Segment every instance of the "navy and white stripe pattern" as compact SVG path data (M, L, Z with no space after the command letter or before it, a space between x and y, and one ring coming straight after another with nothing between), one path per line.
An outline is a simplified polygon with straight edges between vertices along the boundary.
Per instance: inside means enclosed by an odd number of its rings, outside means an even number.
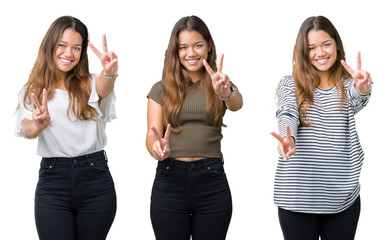
M371 94L364 96L359 95L355 89L353 79L345 80L344 84L347 90L348 99L340 111L340 91L336 88L324 90L318 88L314 89L314 104L308 108L307 115L313 124L308 127L299 127L299 116L295 94L295 82L292 76L285 76L281 81L277 90L277 99L278 109L277 113L279 133L282 137L286 136L286 125L290 125L291 133L296 141L296 153L286 161L279 157L275 179L274 196L274 201L277 206L287 210L306 213L329 214L341 212L351 205L359 195L360 188L359 177L364 155L357 135L354 115L362 109L368 102Z

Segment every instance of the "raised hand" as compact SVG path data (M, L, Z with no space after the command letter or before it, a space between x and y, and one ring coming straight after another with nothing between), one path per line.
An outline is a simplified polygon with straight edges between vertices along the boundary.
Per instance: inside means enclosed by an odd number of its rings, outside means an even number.
M358 52L357 57L357 66L356 70L354 70L343 60L341 60L341 62L344 67L352 77L354 79L355 83L355 87L358 93L362 95L364 95L371 91L372 87L372 82L371 75L366 71L361 69L361 56L360 52Z
M96 55L100 60L104 70L104 74L112 76L117 73L118 69L118 61L117 56L114 52L110 52L109 53L107 45L106 36L105 33L102 38L103 51L102 53L90 42L89 41L89 46Z
M286 137L283 138L278 134L274 132L271 132L271 135L275 137L279 142L277 149L279 153L285 161L288 161L290 156L294 155L296 151L296 150L293 137L292 137L290 132L290 128L287 124L286 129Z
M214 91L219 96L225 98L230 96L231 94L230 84L230 80L228 76L226 74L222 73L223 61L224 55L223 53L220 57L217 72L214 72L206 61L207 60L203 60L203 63L207 71L211 77Z
M151 126L151 128L153 132L157 138L157 141L155 141L152 148L154 153L157 157L157 160L161 160L160 161L164 160L170 155L169 140L170 133L171 129L171 125L169 123L168 125L163 139L157 130L154 126Z
M35 125L38 129L43 130L49 125L50 121L50 115L48 111L47 102L47 93L46 89L43 89L43 92L42 103L41 105L36 95L33 92L31 95L35 105L35 109L32 114L32 119Z

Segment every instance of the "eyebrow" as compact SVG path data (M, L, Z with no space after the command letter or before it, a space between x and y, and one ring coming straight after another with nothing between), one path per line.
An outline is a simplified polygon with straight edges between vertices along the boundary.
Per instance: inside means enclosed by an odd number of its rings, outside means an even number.
M202 43L204 41L201 40L194 43L195 44ZM180 43L182 44L178 44L181 45L189 45L185 43Z
M328 40L323 41L322 44L324 44L330 41L332 41L328 39ZM316 44L314 44L309 44L309 46L312 46Z
M68 42L61 40L60 43L64 43L68 44ZM76 44L73 46L82 46L82 44Z

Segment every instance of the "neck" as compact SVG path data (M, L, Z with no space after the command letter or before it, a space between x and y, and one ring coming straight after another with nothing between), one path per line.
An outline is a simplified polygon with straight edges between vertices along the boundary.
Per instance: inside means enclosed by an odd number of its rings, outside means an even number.
M189 72L188 75L191 79L192 82L196 82L200 80L202 77L202 73L201 71L198 71L194 72Z
M320 84L317 86L321 89L329 89L333 87L334 83L331 81L330 80L329 72L325 72L327 71L323 72L319 72L320 80Z
M61 78L61 80L59 80L55 87L57 89L58 89L62 90L67 91L67 90L64 83L64 79Z

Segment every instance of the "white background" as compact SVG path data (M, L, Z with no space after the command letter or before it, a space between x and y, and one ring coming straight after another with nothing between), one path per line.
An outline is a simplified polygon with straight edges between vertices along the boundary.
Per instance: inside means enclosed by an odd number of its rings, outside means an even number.
M0 48L1 103L0 214L1 221L0 239L37 239L34 218L34 193L37 181L40 158L36 153L36 141L14 137L15 115L18 91L26 82L37 56L39 46L48 28L55 19L63 15L73 15L88 26L91 42L100 49L102 34L106 32L109 49L116 52L119 58L119 77L116 82L116 103L117 119L107 125L108 144L106 148L118 198L118 209L108 239L154 239L149 215L150 195L157 162L151 158L145 147L147 94L154 83L161 79L164 55L173 25L183 16L196 15L204 20L212 33L218 54L225 53L223 70L239 88L244 97L244 107L236 113L227 112L224 122L229 126L223 130L222 150L225 158L225 166L233 197L233 215L227 239L233 240L248 239L282 239L276 208L273 203L273 184L277 158L276 141L268 132L277 130L275 96L276 86L283 75L291 73L292 52L298 30L302 22L309 16L324 15L332 21L342 38L350 66L356 68L356 52L361 50L363 68L371 73L374 83L372 97L368 106L357 115L357 128L365 154L365 159L360 180L361 184L362 209L356 239L385 239L386 210L386 147L384 143L386 135L386 100L384 91L386 87L387 21L382 1L331 0L321 1L291 1L287 0L255 1L236 0L148 1L99 1L60 1L2 1L0 20L1 27ZM89 49L90 71L98 74L102 69L97 57Z

